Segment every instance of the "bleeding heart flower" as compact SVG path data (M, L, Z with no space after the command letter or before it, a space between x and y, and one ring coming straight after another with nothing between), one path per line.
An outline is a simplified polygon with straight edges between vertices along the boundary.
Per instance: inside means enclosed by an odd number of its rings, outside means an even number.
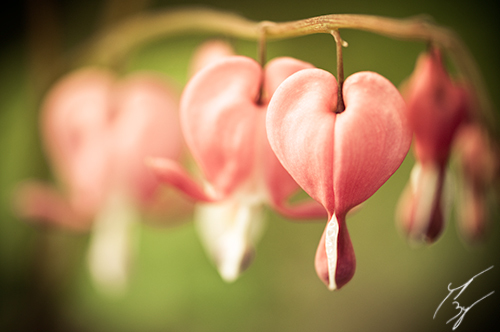
M316 254L315 265L318 275L331 290L340 288L352 278L355 268L355 256L345 221L347 212L370 197L399 167L408 151L411 138L405 115L405 104L397 89L386 79L374 72L361 72L348 77L343 86L344 112L336 114L337 100L337 83L333 75L320 69L305 69L291 76L282 83L271 99L267 117L267 130L270 143L278 158L296 181L306 192L323 205L328 213L328 223L322 237Z
M262 208L265 202L284 215L299 218L325 216L324 208L312 200L289 206L287 199L300 188L282 166L269 146L265 126L266 111L269 100L280 83L291 74L312 65L290 58L281 58L270 61L264 69L252 59L240 55L224 58L200 70L186 86L181 99L181 123L187 144L203 176L203 185L197 184L177 162L164 159L151 160L150 164L161 180L176 187L192 198L203 203L197 204L196 219L203 240L222 277L231 282L246 268L253 255L254 247L262 228Z
M159 190L159 182L146 166L144 161L146 157L152 156L179 159L183 145L177 112L177 98L168 86L158 77L147 74L137 74L119 81L108 71L90 68L72 73L65 77L51 90L44 103L41 123L44 146L57 176L63 187L63 194L49 185L33 182L23 185L20 190L18 204L21 214L29 219L40 219L53 224L84 230L93 227L93 234L89 251L89 261L92 274L98 283L108 290L120 290L126 284L131 236L140 212L155 211L157 204L167 205L171 209L175 206L164 200Z
M439 49L434 49L419 58L414 72L408 82L403 94L408 106L408 119L415 138L414 150L417 161L412 174L412 178L400 200L398 211L399 221L404 231L411 240L432 242L438 238L447 220L451 192L445 189L450 186L447 182L446 168L453 139L457 130L467 115L469 107L469 99L468 92L464 87L454 84L444 68Z
M464 237L468 242L473 243L480 241L485 237L488 229L491 209L494 205L494 183L499 177L500 164L497 151L494 147L493 141L482 127L477 124L462 125L456 136L453 149L456 163L458 167L457 196L456 204L458 221L461 232Z

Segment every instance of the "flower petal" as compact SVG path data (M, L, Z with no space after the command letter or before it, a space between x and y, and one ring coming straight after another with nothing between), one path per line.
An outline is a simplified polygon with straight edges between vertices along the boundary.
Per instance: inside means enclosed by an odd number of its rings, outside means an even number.
M14 200L14 206L17 214L21 217L31 221L50 224L52 226L58 226L77 231L87 231L90 227L91 216L86 216L76 212L65 197L55 189L49 185L44 183L32 181L28 181L19 185L16 189Z
M276 156L269 143L265 126L265 119L263 119L258 134L261 138L260 143L261 166L263 170L270 202L274 208L281 214L293 218L326 218L327 214L322 205L315 201L310 199L305 201L292 204L286 202L290 196L298 191L299 187L295 181L284 168ZM309 68L314 68L311 64L295 59L287 57L280 57L272 60L265 66L265 74L263 86L263 97L262 103L266 104L280 84L287 78L298 71Z
M148 158L146 161L147 166L152 170L153 174L157 177L160 182L173 186L189 197L196 201L209 202L220 200L216 193L207 185L204 187L196 182L184 169L179 163L173 160L162 158Z
M216 265L221 277L226 281L230 282L236 280L241 273L250 265L254 255L256 243L261 237L264 220L263 215L262 204L249 197L242 195L236 195L230 199L225 200L218 203L204 204L198 204L195 211L195 222L199 232L200 236L209 255Z
M472 124L462 125L456 136L453 149L454 155L454 160L457 166L457 198L456 202L457 212L457 217L462 236L468 243L477 243L484 239L487 235L490 222L492 209L495 205L493 201L495 194L495 184L499 175L500 161L494 142L488 134L487 131L478 124Z
M401 96L392 83L377 73L369 72L359 72L348 77L344 84L343 93L346 110L337 115L335 126L333 179L335 196L335 209L337 213L345 212L366 200L376 192L399 167L407 154L411 143L411 135L406 118L406 106Z
M42 115L42 130L45 146L56 173L62 180L63 184L68 186L71 203L79 213L87 214L96 211L103 202L109 185L108 180L109 171L107 137L107 127L108 111L111 104L110 97L114 79L111 73L103 70L93 69L84 69L70 74L62 79L51 91L44 101Z
M124 196L119 193L114 193L108 197L105 207L100 210L93 225L92 235L90 239L88 254L87 252L89 267L93 280L98 288L105 293L115 296L123 294L128 285L129 273L131 266L131 259L135 251L136 243L136 228L140 219L138 213L133 204Z
M160 77L147 73L141 73L130 76L118 84L113 95L113 103L114 107L110 116L110 139L113 147L111 151L113 164L115 185L120 186L139 202L144 204L153 199L158 187L158 181L147 168L144 161L146 157L165 158L179 160L184 142L183 142L178 115L178 102L176 94Z
M256 104L259 93L262 77L262 71L260 67L254 60L240 56L226 57L214 64L209 65L197 73L186 86L181 99L181 116L182 128L188 145L198 165L208 181L221 196L226 196L231 193L249 177L254 168L255 157L254 153L255 145L255 135L259 111L263 111L262 107Z
M420 162L435 161L444 164L448 158L452 140L458 127L466 116L469 108L469 98L467 90L463 87L454 85L444 67L439 49L435 49L430 52L422 54L419 58L414 71L410 79L405 96L408 107L408 115L409 123L415 135L415 152Z
M263 94L261 102L263 104L268 104L276 89L280 86L283 81L293 74L301 70L306 69L311 69L315 67L312 64L299 60L289 57L278 57L268 62L265 67L265 75L263 83Z
M315 267L319 277L328 287L331 290L339 289L347 283L353 276L355 271L356 263L355 255L345 221L345 216L341 216L333 215L326 227L321 238L315 257Z
M434 242L442 232L447 218L449 207L449 190L446 189L446 172L444 168L437 165L428 164L424 165L417 163L412 170L411 176L411 180L400 199L397 215L403 231L413 243L428 242Z
M320 69L304 69L291 76L282 83L273 96L268 107L267 122L267 129L269 141L273 150L280 161L299 185L313 198L322 204L331 216L334 212L333 175L333 142L335 122L335 115L333 111L337 102L336 93L330 93L338 88L334 76Z

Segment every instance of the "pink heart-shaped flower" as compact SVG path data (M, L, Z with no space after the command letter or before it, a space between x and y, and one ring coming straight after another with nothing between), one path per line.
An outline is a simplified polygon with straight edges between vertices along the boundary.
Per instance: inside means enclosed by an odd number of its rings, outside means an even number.
M355 258L350 239L345 224L345 216L348 211L368 198L392 175L401 164L409 149L411 137L405 116L405 103L397 90L388 80L373 72L361 72L348 77L343 86L343 99L346 107L344 113L335 114L337 99L337 83L332 74L319 69L307 69L294 74L284 81L274 94L270 103L267 118L268 135L272 148L283 165L302 188L325 207L329 215L329 221L319 245L316 257L316 269L320 278L328 284L331 289L340 288L351 279L355 268Z
M26 217L80 230L88 230L92 225L92 234L88 252L88 259L90 271L97 285L108 291L121 291L126 286L134 226L142 213L151 213L161 202L173 211L173 204L168 204L157 192L159 182L145 165L146 157L178 159L183 146L177 112L177 99L175 93L158 76L147 74L135 74L119 81L112 73L101 69L87 68L72 73L62 79L49 93L44 104L42 116L42 129L45 147L59 179L68 191L63 194L49 186L35 182L25 184L18 191L18 202L20 214Z
M108 198L118 192L127 196L140 208L152 206L159 183L144 163L146 157L161 157L175 159L179 159L183 145L177 112L178 101L175 94L160 77L145 73L132 75L119 81L110 71L93 68L86 68L72 73L61 79L49 93L44 101L41 122L44 147L56 174L64 187L63 194L42 184L24 185L22 192L26 193L23 203L26 214L62 225L69 225L68 217L77 223L89 223L107 202ZM80 228L85 225L73 225Z

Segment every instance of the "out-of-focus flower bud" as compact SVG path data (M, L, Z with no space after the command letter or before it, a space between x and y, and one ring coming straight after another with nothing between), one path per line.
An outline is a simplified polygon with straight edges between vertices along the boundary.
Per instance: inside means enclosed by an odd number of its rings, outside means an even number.
M447 165L453 140L458 129L468 115L469 105L469 95L468 90L452 81L443 64L440 51L434 48L419 57L414 71L404 88L403 95L407 104L409 124L414 134L414 152L416 159L416 164L412 173L412 177L400 200L397 216L402 230L407 234L410 240L418 242L434 242L442 232L449 212L451 191L444 189L449 186L447 179Z
M458 172L457 181L457 197L456 206L459 228L466 241L473 243L480 241L486 236L487 231L490 221L492 208L496 206L494 182L498 179L500 167L498 155L493 143L486 131L477 124L469 124L462 127L459 131L455 141L453 150Z

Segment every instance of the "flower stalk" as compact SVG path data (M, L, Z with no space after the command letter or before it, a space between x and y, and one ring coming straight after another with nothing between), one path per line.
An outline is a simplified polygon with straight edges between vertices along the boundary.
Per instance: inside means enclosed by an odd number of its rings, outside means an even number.
M347 46L347 43L341 39L340 34L338 30L332 30L331 33L334 38L336 43L337 65L337 70L338 92L338 99L336 113L341 113L345 110L345 106L343 98L343 93L342 93L344 81L343 58L342 47Z

